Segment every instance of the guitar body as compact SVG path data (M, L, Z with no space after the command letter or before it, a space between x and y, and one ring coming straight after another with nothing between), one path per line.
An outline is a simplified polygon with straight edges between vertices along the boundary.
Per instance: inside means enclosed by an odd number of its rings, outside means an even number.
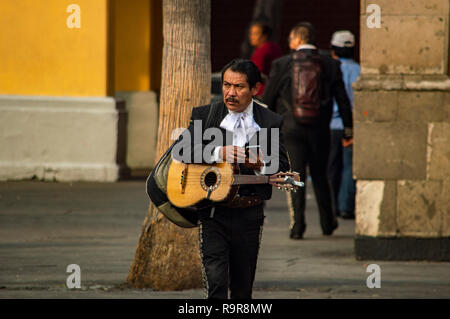
M167 196L172 205L182 208L195 207L200 208L205 207L209 204L231 200L236 194L238 190L238 185L233 185L234 181L234 175L239 173L237 166L226 162L214 164L186 164L173 160L169 168L167 182Z

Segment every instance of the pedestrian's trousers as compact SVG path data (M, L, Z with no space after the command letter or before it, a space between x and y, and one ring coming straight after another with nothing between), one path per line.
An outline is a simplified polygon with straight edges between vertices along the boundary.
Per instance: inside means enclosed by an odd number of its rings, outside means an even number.
M298 125L284 131L285 145L290 157L291 170L300 173L301 179L306 182L307 172L307 166L311 176L320 216L320 224L323 232L328 233L333 230L336 220L335 214L333 213L332 206L331 191L328 179L327 172L328 159L330 148L330 132L328 128L318 127L310 127ZM299 188L297 192L289 195L294 213L293 222L290 228L297 228L301 233L306 227L305 215L306 199L306 183L304 187Z

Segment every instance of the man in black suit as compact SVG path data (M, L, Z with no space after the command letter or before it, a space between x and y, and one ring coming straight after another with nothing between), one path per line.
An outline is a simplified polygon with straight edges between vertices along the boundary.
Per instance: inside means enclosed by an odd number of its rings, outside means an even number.
M321 94L318 121L313 125L302 125L297 123L294 118L292 109L293 98L292 78L293 52L273 62L269 80L262 99L271 109L284 116L283 132L292 170L300 173L301 179L306 179L306 167L309 166L309 170L313 183L315 194L319 208L321 229L324 235L331 235L338 225L337 220L332 208L332 202L329 183L327 177L327 164L330 146L330 131L329 126L333 109L333 99L336 99L344 125L344 140L352 141L352 118L351 105L346 93L341 73L339 61L324 55L320 55L321 66L320 85ZM306 228L305 215L305 198L306 188L302 188L296 193L288 195L288 202L291 216L290 235L291 239L302 239ZM290 48L295 51L303 51L310 54L318 51L315 45L315 29L309 22L303 22L296 25L290 32L289 41Z
M270 175L280 171L289 171L289 164L281 131L283 118L253 100L261 85L261 75L255 64L249 60L235 59L225 66L222 71L222 81L223 101L216 104L197 107L193 109L190 124L183 139L189 137L190 158L185 161L213 163L223 161L239 163L240 173L246 175ZM203 275L207 298L228 299L228 287L231 299L248 299L252 297L252 290L264 218L263 201L271 198L272 188L270 184L240 185L238 195L230 203L217 205L201 212L199 220L199 238ZM248 144L260 145L260 152L246 151ZM213 141L211 133L216 135Z

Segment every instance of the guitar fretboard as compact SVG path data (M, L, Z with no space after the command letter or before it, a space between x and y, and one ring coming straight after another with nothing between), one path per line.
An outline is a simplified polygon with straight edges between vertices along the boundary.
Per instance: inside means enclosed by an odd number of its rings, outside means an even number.
M269 183L269 176L246 175L245 175L234 175L234 180L233 184L235 185L252 184L265 184Z

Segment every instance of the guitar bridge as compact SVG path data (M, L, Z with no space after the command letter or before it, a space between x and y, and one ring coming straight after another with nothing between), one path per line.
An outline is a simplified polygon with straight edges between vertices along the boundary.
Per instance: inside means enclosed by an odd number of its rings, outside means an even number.
M184 168L181 173L181 178L180 182L181 188L181 194L185 194L186 180L188 165L186 164L184 164Z

